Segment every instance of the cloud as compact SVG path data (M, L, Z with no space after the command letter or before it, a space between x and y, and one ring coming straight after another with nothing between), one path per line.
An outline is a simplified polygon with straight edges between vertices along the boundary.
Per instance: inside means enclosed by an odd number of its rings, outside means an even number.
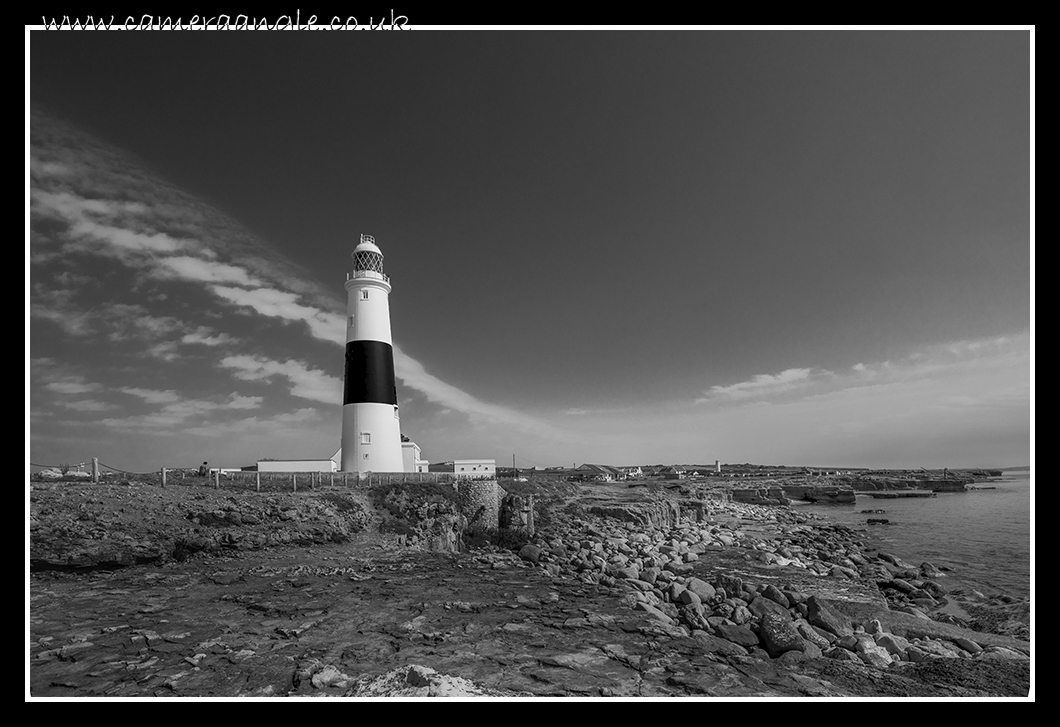
M146 402L150 404L160 404L176 402L180 400L179 395L173 390L167 390L163 391L142 389L129 387L125 387L118 390L124 393L141 398Z
M174 256L161 258L158 265L160 269L170 272L173 276L190 281L216 283L232 283L245 286L254 286L262 283L249 275L245 269L230 264L188 256Z
M259 408L264 399L263 397L257 396L238 396L234 394L228 406L234 409L250 409Z
M213 292L225 300L240 306L247 307L262 315L294 322L304 322L308 325L310 334L318 339L334 343L344 343L345 318L341 315L304 304L296 294L273 288L242 289L237 287L216 285L212 287Z
M334 405L341 403L342 381L322 371L310 368L305 364L294 360L278 361L250 355L227 356L219 363L223 368L231 369L237 378L248 381L269 381L278 376L287 380L291 384L290 395Z
M180 342L186 344L195 344L209 346L232 345L237 343L237 339L223 332L213 335L213 331L206 327L201 326L194 331L186 334L182 337Z
M734 400L769 396L806 386L811 382L811 377L827 376L831 373L823 370L815 373L809 368L791 368L774 375L766 374L760 374L747 381L741 382L727 386L713 386L704 397L697 399L697 403L712 401L720 398Z
M31 303L30 311L32 317L53 322L67 333L76 336L86 336L92 333L93 329L90 322L92 317L89 313L55 307L50 308L39 302Z
M92 412L107 411L117 408L115 405L95 400L78 400L74 401L63 401L59 402L60 405L76 411Z
M565 436L561 429L549 422L510 408L485 402L462 390L443 381L426 371L423 364L404 353L396 344L394 350L396 374L400 377L404 384L419 391L430 401L454 409L474 418L481 418L490 422L509 424L538 435L559 439Z
M846 372L836 373L823 369L791 368L776 374L757 375L746 381L727 386L712 386L696 403L731 401L763 403L781 396L787 399L792 391L803 397L814 397L845 390L920 380L941 379L970 369L984 374L991 369L1002 368L1007 370L1025 360L1029 366L1029 333L1008 336L938 343L911 351L903 358L870 363L860 362L850 367Z
M180 427L181 432L187 431L187 420L210 416L223 415L226 411L256 408L261 402L261 397L246 397L233 393L223 402L199 399L180 399L173 391L157 391L138 389L123 389L124 392L142 398L148 403L163 403L162 407L155 412L121 418L115 417L98 420L100 425L120 431L134 433L161 433L170 431L175 427Z
M99 391L101 387L97 384L93 383L85 382L83 377L78 376L68 378L63 380L53 381L45 385L44 388L61 394L78 394Z

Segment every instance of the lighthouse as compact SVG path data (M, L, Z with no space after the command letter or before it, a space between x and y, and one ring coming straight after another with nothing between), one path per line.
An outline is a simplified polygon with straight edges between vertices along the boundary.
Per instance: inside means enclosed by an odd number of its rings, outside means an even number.
M343 404L341 466L342 471L368 472L403 472L399 410L397 398L389 308L390 279L383 272L383 256L372 236L363 234L353 253L353 271L347 274L345 286L348 295Z

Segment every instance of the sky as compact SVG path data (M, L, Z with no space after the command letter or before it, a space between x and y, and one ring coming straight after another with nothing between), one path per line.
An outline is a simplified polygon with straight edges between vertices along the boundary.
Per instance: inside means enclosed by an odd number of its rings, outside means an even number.
M865 467L1003 467L1029 464L1033 445L1033 39L1031 30L680 30L420 30L397 32L27 32L26 159L26 426L29 463L51 465L89 461L132 472L210 463L240 468L261 458L329 458L340 444L346 275L360 234L373 234L386 259L402 428L429 461L488 457L525 467L581 464L740 463Z

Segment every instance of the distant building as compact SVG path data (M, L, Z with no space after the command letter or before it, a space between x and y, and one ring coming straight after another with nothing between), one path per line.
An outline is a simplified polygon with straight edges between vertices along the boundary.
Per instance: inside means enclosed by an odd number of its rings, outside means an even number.
M472 478L494 478L497 476L495 459L466 459L453 461L453 471L457 478L463 477Z
M660 469L656 472L656 476L660 476L664 479L685 479L686 473L684 469L674 466L667 466Z
M429 462L420 458L421 451L420 448L415 442L409 441L403 441L401 445L402 451L403 471L407 473L413 473L428 472Z

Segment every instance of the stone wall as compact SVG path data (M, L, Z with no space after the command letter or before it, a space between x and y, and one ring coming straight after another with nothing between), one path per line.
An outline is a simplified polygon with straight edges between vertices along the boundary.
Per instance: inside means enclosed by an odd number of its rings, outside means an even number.
M458 494L461 508L465 514L470 525L477 525L493 528L498 528L500 524L500 505L505 493L495 479L461 479L453 485Z

